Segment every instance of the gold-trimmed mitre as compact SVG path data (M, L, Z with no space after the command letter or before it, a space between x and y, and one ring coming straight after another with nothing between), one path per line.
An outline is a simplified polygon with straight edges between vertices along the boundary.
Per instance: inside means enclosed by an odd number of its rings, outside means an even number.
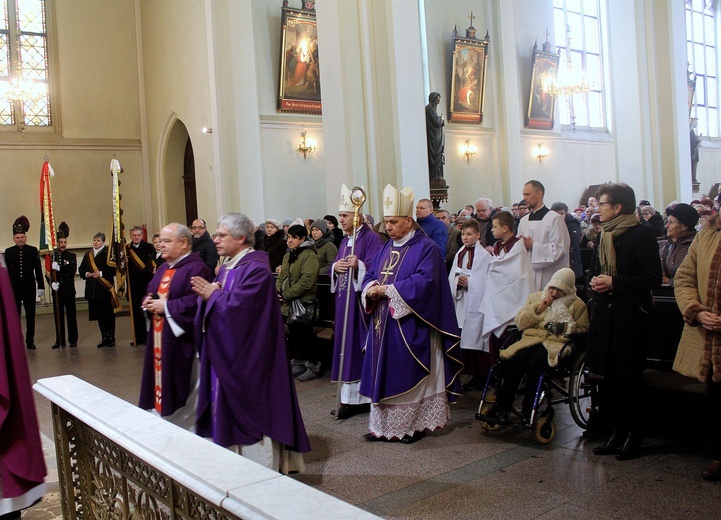
M383 197L383 217L412 217L414 214L414 192L412 188L406 187L400 191L389 184L384 188Z
M342 184L340 195L339 212L347 212L354 213L354 207L351 200L351 190L344 184Z

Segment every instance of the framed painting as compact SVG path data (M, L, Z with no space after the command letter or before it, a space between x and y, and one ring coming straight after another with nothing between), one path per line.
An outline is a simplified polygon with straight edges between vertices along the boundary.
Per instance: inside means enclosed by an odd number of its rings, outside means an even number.
M550 50L551 44L546 40L541 51L534 43L531 65L532 65L531 85L528 108L525 123L526 128L548 130L553 129L556 97L550 93L551 87L556 83L560 56Z
M298 9L287 7L287 1L282 9L281 52L279 82L279 92L277 106L278 112L290 112L320 115L322 112L316 14L314 8L314 2L304 2L304 8Z
M488 33L483 40L475 38L475 28L465 37L454 36L452 40L453 47L451 88L449 121L455 123L478 124L482 123L484 108L487 70L488 47L490 42Z

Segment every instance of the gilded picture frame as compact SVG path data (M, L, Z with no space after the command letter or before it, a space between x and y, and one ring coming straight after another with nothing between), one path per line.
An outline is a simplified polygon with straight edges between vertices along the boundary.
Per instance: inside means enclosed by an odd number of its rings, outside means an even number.
M550 130L554 128L555 120L554 121L556 98L549 91L550 87L556 83L560 56L556 53L550 52L550 44L546 43L540 51L534 43L531 65L532 69L528 109L525 120L525 127L531 129L537 129Z
M281 51L277 108L278 112L289 112L321 115L322 111L318 46L316 14L311 2L303 2L309 8L299 9L282 6Z
M483 120L487 71L488 48L490 41L487 33L485 39L481 40L474 37L453 37L452 68L449 123L481 124ZM475 36L475 28L471 34Z

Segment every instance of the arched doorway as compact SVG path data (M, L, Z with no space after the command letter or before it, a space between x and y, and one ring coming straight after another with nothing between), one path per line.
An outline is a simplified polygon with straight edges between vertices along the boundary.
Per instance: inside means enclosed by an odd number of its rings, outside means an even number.
M169 130L163 166L163 171L165 202L165 221L163 225L168 222L178 222L190 224L197 216L197 202L194 158L193 147L186 127L182 121L176 119Z

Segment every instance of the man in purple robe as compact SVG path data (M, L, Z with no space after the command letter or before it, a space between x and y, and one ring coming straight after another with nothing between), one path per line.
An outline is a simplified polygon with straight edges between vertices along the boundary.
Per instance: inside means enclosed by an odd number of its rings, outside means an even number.
M279 301L267 253L253 250L255 226L248 217L239 213L231 213L220 218L213 237L219 254L230 259L220 269L213 284L197 276L190 281L193 289L201 298L195 325L200 353L200 389L197 414L197 433L252 460L272 469L285 473L303 471L302 453L310 450L310 445L301 416L290 366Z
M340 375L342 380L340 400L341 406L338 412L338 419L345 419L354 415L368 411L369 398L360 394L359 390L363 364L363 346L368 330L368 320L360 304L359 294L367 266L383 244L379 236L364 223L360 214L360 221L354 236L353 231L354 208L351 202L351 192L344 184L341 189L341 195L339 211L339 223L346 235L343 239L331 271L331 291L336 293L334 348L331 381L338 382L341 349L343 354L343 369ZM353 277L349 284L348 269L352 269ZM345 344L342 343L345 330Z
M139 403L140 408L151 410L172 423L194 432L198 388L197 384L199 363L193 330L194 321L198 306L198 297L191 289L190 281L192 277L200 277L211 281L214 275L197 253L192 253L193 235L186 225L171 223L160 231L160 243L161 255L165 262L159 267L147 287L148 295L143 295L142 305L150 320L150 329L147 338Z
M29 507L43 496L45 489L44 478L47 473L44 460L23 337L15 303L14 295L4 263L0 262L0 517L11 519L20 518L20 510Z
M388 184L383 193L384 223L390 239L372 261L363 283L362 304L372 317L367 339L360 393L372 399L368 439L398 440L408 444L423 438L425 431L443 427L450 416L449 402L453 402L460 393L459 374L463 366L459 359L459 331L443 258L434 242L419 231L413 219L413 192L409 187L400 192Z

